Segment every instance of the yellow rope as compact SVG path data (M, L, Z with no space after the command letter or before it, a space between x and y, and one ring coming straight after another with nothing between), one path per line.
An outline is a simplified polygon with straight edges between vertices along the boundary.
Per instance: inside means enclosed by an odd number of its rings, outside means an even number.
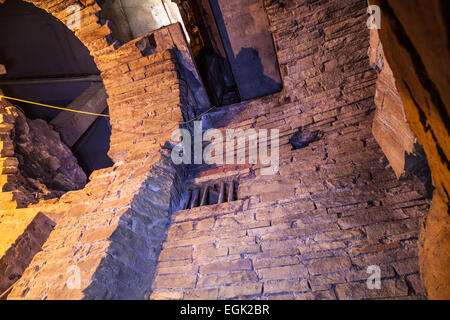
M66 108L49 105L16 98L0 95L0 98L5 98L5 99L17 101L39 106L71 112L89 115L104 117L110 118L111 116L109 115L94 113L77 110ZM182 124L187 124L197 120L211 111L217 107L213 106L208 110L195 118L185 122L182 122L173 120L151 119L141 119L143 120L155 122L164 122Z
M87 112L76 110L65 108L48 105L34 102L20 99L0 95L0 98L5 98L9 100L12 100L26 103L35 105L49 108L62 110L67 111L84 114L97 116L110 117L109 115L99 114L95 113Z

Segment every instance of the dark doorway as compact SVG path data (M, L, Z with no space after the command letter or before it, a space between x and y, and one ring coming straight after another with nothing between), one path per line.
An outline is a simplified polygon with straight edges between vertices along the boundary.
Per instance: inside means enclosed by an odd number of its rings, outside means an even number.
M278 92L282 89L280 72L266 14L264 10L262 0L185 0L178 1L185 25L190 37L192 50L212 103L216 105L227 105L244 100L248 100Z

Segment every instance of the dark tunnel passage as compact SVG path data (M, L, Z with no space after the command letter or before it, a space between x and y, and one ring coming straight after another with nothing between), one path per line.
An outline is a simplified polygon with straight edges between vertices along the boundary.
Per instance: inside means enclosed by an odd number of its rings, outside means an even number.
M6 67L7 73L0 76L0 88L6 96L61 107L66 107L78 110L93 110L97 113L107 114L106 93L98 70L92 57L87 49L68 27L51 15L33 5L20 0L8 0L0 6L0 62ZM84 115L37 106L23 102L9 101L21 108L29 119L43 119L59 132L64 142L71 150L88 177L94 170L112 166L112 161L107 155L111 130L108 118Z

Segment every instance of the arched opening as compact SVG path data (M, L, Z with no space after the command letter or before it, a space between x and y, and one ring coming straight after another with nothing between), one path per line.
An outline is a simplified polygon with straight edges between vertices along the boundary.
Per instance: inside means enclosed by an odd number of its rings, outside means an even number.
M269 28L269 22L261 0L242 1L238 0L145 0L139 1L123 0L119 1L106 0L102 12L102 18L106 18L114 21L115 25L113 36L123 42L128 42L144 34L174 23L181 23L187 40L190 46L211 103L216 106L224 106L272 94L282 90L282 82L274 44Z
M4 65L7 72L0 76L0 88L5 96L31 101L43 104L102 114L107 114L106 92L103 86L99 71L88 50L68 27L51 15L33 5L20 0L9 0L0 5L0 63ZM29 189L44 194L44 198L59 196L65 192L83 188L90 174L95 170L112 166L112 161L107 155L111 130L108 118L81 114L53 109L17 101L9 100L23 111L24 115L16 123L14 138L15 148L15 156L18 160L21 173L24 177Z

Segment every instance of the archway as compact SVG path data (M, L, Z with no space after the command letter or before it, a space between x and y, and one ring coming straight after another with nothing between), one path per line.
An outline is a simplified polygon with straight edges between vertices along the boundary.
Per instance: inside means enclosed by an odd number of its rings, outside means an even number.
M8 72L0 77L0 86L5 96L61 107L104 114L108 113L106 94L99 71L89 51L67 26L50 14L29 3L18 0L9 0L0 6L0 40L0 60ZM26 117L21 122L25 128L15 127L15 152L23 178L22 183L29 191L43 193L45 198L58 196L67 191L82 188L93 171L111 166L112 162L107 155L111 130L108 118L73 113L17 101L9 100L22 109ZM45 138L43 131L52 136L55 131L59 133L62 143L59 138ZM72 158L71 151L76 158Z

